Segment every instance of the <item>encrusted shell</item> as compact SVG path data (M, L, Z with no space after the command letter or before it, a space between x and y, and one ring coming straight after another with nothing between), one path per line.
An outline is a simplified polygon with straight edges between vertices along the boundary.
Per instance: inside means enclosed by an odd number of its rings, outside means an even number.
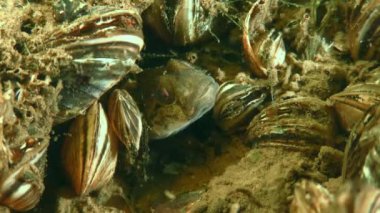
M351 130L355 123L361 120L367 110L372 106L380 102L380 84L372 83L361 83L347 86L345 90L330 97L329 99L332 101L338 115L341 126L347 130Z
M336 145L336 126L334 112L332 108L325 102L317 98L305 97L297 97L284 100L280 100L263 109L251 122L247 129L248 137L248 141L257 143L261 146L280 146L288 149L303 150L319 150L319 147L323 145L328 145L332 146Z
M270 99L270 90L269 85L263 85L258 82L255 84L247 84L237 83L233 81L229 81L224 83L220 86L217 94L216 99L215 105L213 109L213 116L216 121L217 125L221 127L225 131L229 132L233 132L239 130L245 129L254 116L264 107L264 103Z
M108 124L106 115L100 103L96 102L88 109L86 114L77 117L72 124L69 131L70 135L67 136L62 147L62 162L64 167L76 193L79 195L85 195L93 191L98 189L107 183L113 176L115 170L117 158L117 143L109 138L113 136L108 129Z
M108 117L110 121L110 124L115 134L120 141L125 145L127 153L128 158L133 162L137 156L140 148L140 141L142 136L143 130L143 125L142 116L137 105L129 93L125 90L116 89L112 93L109 99L108 104Z
M207 112L214 106L217 90L219 86L211 76L209 76L199 68L186 62L178 60L170 59L166 66L150 70L145 71L138 76L139 89L143 98L142 103L144 112L150 131L150 137L154 139L159 139L167 137L180 131L198 119Z
M95 101L108 90L117 83L129 72L130 72L144 45L142 30L142 21L138 12L132 8L128 9L121 9L109 7L104 8L93 8L90 14L80 17L67 26L59 28L48 40L48 44L53 47L58 47L62 48L73 57L72 63L68 64L62 64L59 79L63 81L64 88L60 94L62 98L59 104L60 112L55 119L55 123L60 123L76 116L82 113Z

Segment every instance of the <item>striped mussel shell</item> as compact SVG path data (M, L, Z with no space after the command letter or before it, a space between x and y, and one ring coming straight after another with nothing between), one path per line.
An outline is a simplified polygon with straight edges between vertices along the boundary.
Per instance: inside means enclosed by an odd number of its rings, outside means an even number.
M0 190L0 204L17 211L26 211L31 209L37 205L44 190L44 186L42 181L43 177L39 173L37 168L32 165L26 164L23 167L10 171L2 176Z
M227 132L233 132L245 129L254 116L265 106L265 103L269 101L271 96L270 91L269 85L264 85L259 82L250 84L242 83L238 83L234 81L227 81L220 86L217 93L216 98L215 105L213 109L213 116L216 121L217 125L222 129Z
M277 0L261 0L254 3L246 16L244 22L242 40L245 57L253 73L257 76L263 78L268 77L268 70L284 64L286 54L285 45L281 33L274 30L275 29L270 30L266 29L265 24L271 23L271 16L273 15L273 11L277 4Z
M108 104L108 116L112 129L119 140L125 145L126 149L126 154L129 159L130 164L134 164L133 163L138 155L140 147L140 142L142 138L143 130L144 125L143 124L142 115L137 105L131 96L126 90L120 89L115 89L112 93L109 99Z
M70 134L66 137L62 147L62 159L63 165L75 191L79 195L85 195L104 186L113 176L115 170L117 158L117 142L111 137L115 137L108 128L108 123L106 115L100 103L96 102L87 110L85 115L78 116L73 122L69 131Z
M55 123L61 123L82 113L95 101L108 90L120 81L127 73L138 70L135 66L135 62L139 57L140 52L144 45L142 29L142 20L137 10L132 8L124 9L109 7L94 7L88 15L82 16L66 26L61 27L52 34L48 40L49 46L62 48L73 57L71 64L62 64L59 79L63 81L64 88L61 92L62 99L59 104L60 112L55 119Z
M368 60L380 60L380 27L379 23L380 19L380 0L360 0L355 2L354 7L349 21L348 30L349 44L352 58L355 60L363 59Z
M316 212L314 213L321 212L326 212L330 205L331 206L334 201L333 195L325 188L321 185L311 181L306 180L302 180L301 182L296 183L294 191L294 196L290 206L290 213L301 213Z
M167 43L183 46L203 40L208 37L212 27L215 16L211 13L210 13L201 0L155 0L153 4L148 8L144 14L144 22L163 40Z
M44 168L48 143L36 143L31 146L26 145L18 150L17 151L22 154L21 161L15 162L8 162L15 165L11 168L2 170L0 176L0 204L17 211L26 211L35 207L38 203L44 190L43 180L44 176L43 172Z
M380 185L380 161L379 157L380 145L380 105L375 105L369 109L365 115L355 126L352 130L346 147L345 152L342 172L343 178L350 179L361 178L366 181L379 187Z
M208 75L201 69L184 61L172 59L170 59L165 67L160 67L142 72L138 77L139 91L142 95L141 105L143 106L143 112L150 130L149 137L155 139L161 139L177 133L201 117L214 106L217 91L219 86L212 77Z
M286 149L295 150L315 151L324 145L335 146L336 140L335 134L337 129L335 119L335 115L333 109L324 101L317 98L307 97L295 97L288 99L282 99L278 100L262 110L259 114L254 117L247 129L247 139L251 142L256 143L260 146L269 146L282 147Z
M348 131L352 129L355 124L362 119L366 111L372 106L380 102L380 84L374 83L359 83L357 84L351 85L345 88L345 90L330 97L330 101L332 102L336 111L338 115L341 126Z

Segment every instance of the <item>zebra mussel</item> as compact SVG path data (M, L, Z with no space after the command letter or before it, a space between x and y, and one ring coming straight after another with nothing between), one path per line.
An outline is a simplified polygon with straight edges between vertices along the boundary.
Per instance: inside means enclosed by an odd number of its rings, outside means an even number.
M7 206L15 210L20 211L24 211L29 210L36 206L39 201L44 190L43 177L43 172L39 165L43 165L46 157L47 144L36 144L31 147L27 147L23 150L24 154L22 157L22 162L17 162L17 166L8 170L3 170L0 179L0 204Z
M272 22L272 16L278 4L276 0L260 0L262 1L257 1L253 4L246 17L244 22L242 40L244 53L253 73L257 76L263 78L268 77L270 70L282 65L285 63L286 52L281 32L276 32L274 29L270 30L266 29L265 24Z
M173 44L183 46L198 42L210 36L211 29L216 15L209 11L210 10L202 0L182 0L176 1L168 0L156 0L144 14L145 14L144 20L154 31L160 38L169 44Z
M361 120L368 109L372 106L380 103L380 85L372 83L361 83L347 86L345 90L330 97L330 99L333 103L338 115L341 126L347 130L351 130L356 123Z
M131 8L123 9L108 7L96 7L91 10L89 14L81 17L68 24L68 26L61 27L50 36L48 43L53 47L63 48L67 52L73 57L72 63L61 66L61 75L58 77L63 81L64 87L61 93L62 99L59 104L60 112L55 119L56 123L61 123L84 112L91 104L120 81L127 73L138 70L132 69L144 45L142 30L142 20L137 10Z
M265 108L257 115L253 118L247 129L247 140L254 143L258 143L261 146L277 146L293 150L299 150L318 151L321 145L328 145L333 147L337 145L336 134L337 124L335 120L335 115L333 109L324 101L317 98L305 97L296 97L283 100L280 99Z
M233 132L241 130L245 130L246 127L253 118L265 105L269 100L271 96L270 93L270 86L262 82L257 81L250 83L243 84L235 81L227 81L221 85L216 96L215 105L213 111L213 116L217 123L224 131L229 132Z
M118 140L124 144L126 148L126 153L129 165L133 165L137 157L138 157L141 144L141 141L145 139L143 137L144 125L142 115L137 105L134 101L130 94L125 90L119 89L115 89L112 93L109 99L108 104L108 116L111 127Z
M78 116L72 124L70 128L70 135L67 136L62 148L62 161L65 169L71 181L76 193L80 195L85 195L92 191L98 189L107 183L113 176L115 170L117 158L117 141L111 138L113 133L109 128L106 115L102 107L99 103L95 102L88 110L86 114Z

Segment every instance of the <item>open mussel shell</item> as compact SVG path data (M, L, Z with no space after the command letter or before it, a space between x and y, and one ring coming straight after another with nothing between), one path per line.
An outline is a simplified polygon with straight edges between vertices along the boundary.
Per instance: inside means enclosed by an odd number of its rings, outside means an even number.
M155 0L153 4L148 8L144 14L144 21L149 27L153 29L156 34L167 43L183 46L197 42L203 39L209 35L215 15L209 12L205 7L201 0Z
M13 168L2 170L0 174L0 204L17 211L26 211L35 207L39 202L45 187L43 183L44 175L44 168L46 156L46 152L48 145L47 143L37 143L31 147L27 147L19 151L23 153L23 157Z
M259 143L259 146L276 146L296 150L319 150L319 147L324 145L335 146L336 140L336 130L335 115L333 109L325 102L317 98L305 97L297 97L284 100L279 100L264 109L257 115L254 118L247 129L248 142Z
M343 177L349 179L361 178L368 182L377 186L378 188L380 185L380 161L379 157L380 147L380 105L375 105L369 109L365 115L355 126L351 132L345 151L342 173Z
M143 125L142 116L137 105L129 93L125 90L116 89L112 93L109 99L108 104L108 117L112 128L117 138L125 145L127 154L131 160L130 159L131 164L137 156L140 148L140 142L143 132Z
M93 8L90 14L81 17L75 20L66 27L61 27L55 32L51 36L48 40L48 44L53 47L59 47L63 49L72 56L72 63L61 66L61 73L58 79L63 81L63 89L60 94L62 98L59 104L60 111L55 120L56 123L61 123L82 113L95 101L108 90L121 80L127 73L135 70L131 69L139 57L140 52L144 45L142 29L142 21L138 12L133 9L121 9L109 7L105 8Z
M79 195L85 195L105 185L113 176L115 170L117 158L117 145L116 140L111 140L111 137L115 137L109 129L106 115L100 103L96 102L88 109L85 115L78 116L73 122L70 128L69 133L70 133L66 138L62 147L62 161L63 165L76 193Z
M284 64L286 54L285 45L282 38L282 34L273 30L269 31L265 28L265 24L270 22L272 13L278 2L274 0L261 0L255 2L252 6L247 15L244 22L242 40L245 57L249 64L253 73L257 76L264 78L268 76L268 70Z
M360 1L356 1L351 16L348 27L348 38L352 58L356 60L362 59L369 60L379 60L380 58L380 0L361 0Z
M213 109L213 116L216 121L217 125L227 132L232 132L245 129L254 116L264 107L265 102L269 101L270 97L270 89L268 85L263 85L258 82L255 84L247 84L237 83L233 81L229 81L222 84L219 88L218 92L216 96L216 100L215 105Z
M361 83L347 86L345 90L332 96L329 98L332 102L337 113L338 114L340 123L343 128L347 130L351 130L355 123L361 120L367 110L372 106L380 102L380 85L375 83Z
M198 119L207 112L214 106L216 94L219 86L212 77L207 75L204 71L199 68L184 61L171 59L166 66L145 71L138 76L139 91L142 95L142 101L143 109L150 131L150 137L154 139L159 139L167 137L180 131Z

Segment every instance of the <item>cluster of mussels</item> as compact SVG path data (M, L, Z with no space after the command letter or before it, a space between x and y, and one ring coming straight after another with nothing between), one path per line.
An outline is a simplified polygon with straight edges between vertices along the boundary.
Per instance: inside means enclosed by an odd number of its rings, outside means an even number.
M30 49L31 54L56 50L62 50L63 60L56 58L60 73L51 79L48 75L36 76L16 85L35 83L46 86L53 82L60 97L57 112L46 114L47 117L54 115L54 124L58 125L71 119L73 120L61 149L61 156L64 168L76 194L84 196L95 190L99 189L112 179L115 171L119 149L123 150L128 166L137 166L137 161L147 154L147 138L158 139L167 137L181 130L199 118L213 107L218 86L215 80L203 70L185 61L172 59L168 61L167 65L146 71L147 75L141 73L134 81L145 85L139 91L144 107L144 113L140 112L138 105L127 91L129 84L123 85L122 80L128 81L127 74L135 75L142 70L135 64L144 46L143 23L140 9L132 4L93 6L81 1L59 0L53 6L57 25L45 35L41 45ZM22 118L17 116L14 111L19 109L12 102L22 102L28 92L14 87L11 71L4 71L2 82L10 85L5 88L6 93L0 95L1 136L0 141L1 158L0 167L0 204L17 211L24 211L32 209L37 205L44 190L43 178L46 164L46 153L49 141L38 141L31 137L20 144L13 143L11 134L3 134L3 128L12 129L15 122L23 123ZM147 22L156 27L158 22L165 26L170 34L170 42L174 41L180 45L192 44L202 38L212 24L213 17L198 17L205 12L198 9L203 8L199 1L185 1L175 2L155 1L146 17ZM104 97L108 103L103 109L100 99ZM164 17L174 20L174 24L167 25L169 21L160 19ZM125 144L125 148L119 148L118 142Z
M46 36L40 47L30 50L38 55L42 51L60 51L67 56L65 60L56 59L60 74L51 78L47 75L28 77L26 81L35 88L54 82L61 97L54 118L54 125L74 119L60 151L63 165L76 193L82 196L99 189L113 178L120 149L128 157L127 161L133 168L146 152L148 139L162 139L179 132L213 108L213 117L220 128L229 133L244 132L247 140L261 147L269 146L315 154L324 145L340 149L346 144L339 137L350 131L344 159L343 176L348 179L358 178L376 186L380 185L378 152L380 140L380 108L376 104L380 102L379 66L380 52L380 0L329 1L325 0L301 1L261 0L228 5L249 9L241 22L241 43L246 61L255 78L246 73L239 73L234 80L225 81L220 85L201 68L182 60L170 59L165 66L142 71L135 63L144 47L143 23L170 45L187 46L202 42L212 37L219 10L230 17L223 1L191 0L155 0L141 17L141 9L130 4L99 6L92 6L82 1L60 0L54 4L56 25ZM20 144L12 144L9 132L23 114L17 111L11 103L22 102L27 94L16 86L7 86L0 95L0 204L19 211L30 210L36 206L44 190L43 177L46 161L46 152L49 142L29 137ZM297 186L291 212L317 212L349 208L349 201L369 210L377 207L379 189L372 187L352 187L345 192L345 201L331 195L321 186L310 182L304 182ZM136 95L130 95L127 90L132 87L137 89ZM362 203L363 196L372 198ZM119 141L126 148L119 148ZM44 90L35 91L42 94ZM45 108L49 106L35 106Z
M252 79L244 75L237 75L235 80L223 83L218 91L213 113L218 125L227 132L243 131L247 141L258 147L273 147L306 153L310 156L319 152L322 146L328 146L338 150L344 150L343 168L335 168L342 171L343 180L347 180L347 186L336 196L331 195L323 186L313 182L304 181L296 185L294 198L290 208L290 212L375 212L379 210L380 176L378 170L380 163L379 154L380 132L379 101L380 89L379 85L380 33L380 1L372 0L344 1L309 1L309 4L271 0L262 0L254 2L245 18L243 25L242 41L245 57L252 71L258 78ZM346 134L350 134L346 141L340 137Z

